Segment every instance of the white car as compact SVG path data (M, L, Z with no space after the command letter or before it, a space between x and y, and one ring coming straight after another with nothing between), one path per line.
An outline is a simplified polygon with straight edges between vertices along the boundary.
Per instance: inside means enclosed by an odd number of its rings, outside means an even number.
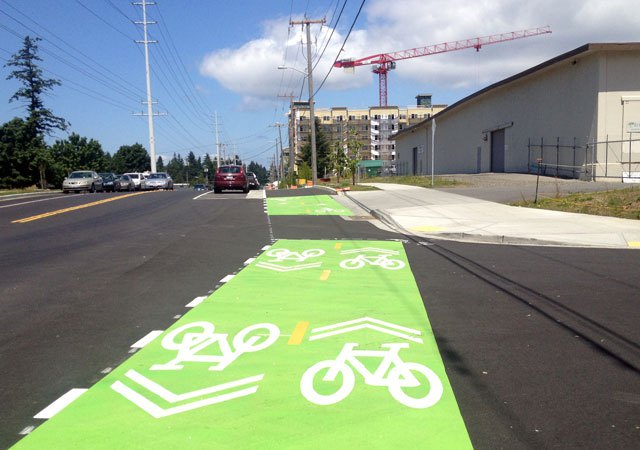
M145 178L143 174L141 173L126 173L123 175L128 175L132 180L133 181L135 186L135 190L144 190L145 188Z
M145 181L145 185L144 189L149 190L157 190L161 189L168 190L173 190L173 181L171 177L168 173L164 172L158 172L149 174Z

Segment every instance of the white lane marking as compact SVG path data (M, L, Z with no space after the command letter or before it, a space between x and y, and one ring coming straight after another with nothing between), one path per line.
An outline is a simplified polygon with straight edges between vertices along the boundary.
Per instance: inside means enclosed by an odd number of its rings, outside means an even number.
M130 346L133 348L143 348L150 343L156 338L163 333L163 330L154 330L150 332L146 335L146 336L142 338L135 343Z
M268 250L271 246L272 245L267 245L263 247L262 250L263 251L264 251Z
M198 306L201 303L208 297L206 296L201 296L194 298L192 301L185 305L186 307L191 308Z
M103 374L107 374L110 373L113 369L110 367L108 367L104 369L100 372Z
M17 434L22 435L27 435L31 433L35 428L35 426L31 425L26 427Z
M35 200L7 205L0 206L0 209L4 208L8 208L16 206L25 205L27 204L39 202L51 200L64 198L68 198L68 196L57 196L59 197L54 197L36 200Z
M226 275L222 280L221 278L220 283L225 283L231 280L236 275Z
M39 419L50 419L84 393L88 389L82 389L76 388L70 390L62 396L47 407L34 416L34 418Z
M251 258L247 259L244 263L245 267L247 265L249 265L257 259L255 258Z
M199 195L193 198L193 200L195 200L199 199L199 198L209 194L211 192L206 192L204 193Z

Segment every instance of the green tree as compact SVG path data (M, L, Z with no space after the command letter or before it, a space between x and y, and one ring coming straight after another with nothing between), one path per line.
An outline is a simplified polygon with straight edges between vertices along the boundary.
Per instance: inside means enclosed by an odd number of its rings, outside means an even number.
M36 63L43 60L38 56L38 38L33 39L26 35L21 50L10 58L4 67L11 67L15 68L5 79L17 79L23 86L15 92L9 101L25 101L28 114L28 122L32 125L35 134L50 134L53 130L58 129L63 131L67 129L69 125L65 119L55 116L52 111L44 107L43 96L55 86L61 85L59 80L43 78L42 70Z
M334 142L331 147L330 157L329 158L331 170L336 174L337 179L337 183L340 183L340 179L347 167L347 156L343 147L339 142Z
M254 173L258 179L259 183L263 185L269 183L269 177L268 170L263 166L256 162L252 161L248 166L247 170Z
M331 150L329 141L320 126L320 122L317 117L315 121L316 143L316 152L317 174L318 177L323 177L331 171L331 165L330 156ZM305 144L301 150L301 157L303 161L307 163L309 167L312 167L311 144Z
M38 179L40 172L37 168L43 166L41 150L46 148L43 136L33 133L33 128L25 119L15 118L0 127L0 187L6 188L25 187L33 185ZM50 161L46 160L45 164Z
M64 131L70 126L65 119L56 116L44 106L43 96L55 87L61 84L58 80L43 78L42 70L37 63L42 60L38 55L38 47L37 43L40 39L27 36L23 42L23 47L7 61L4 66L13 69L5 79L9 80L14 79L21 82L21 86L8 101L23 101L27 110L27 115L25 123L12 122L8 124L9 129L5 130L3 155L4 159L10 155L18 159L7 163L6 167L8 172L3 178L4 182L11 183L16 187L32 184L37 180L42 188L47 188L46 177L54 160L49 148L44 141L43 135L50 134L56 129ZM20 131L15 137L20 138L12 143L6 139L16 131L16 126L20 127ZM14 145L13 149L6 147Z
M115 171L119 173L134 172L142 172L150 170L150 158L145 148L141 144L137 143L133 145L125 145L120 147L113 157L113 164Z
M185 183L185 167L184 162L180 155L174 153L172 158L167 165L166 172L171 176L175 183Z
M86 170L103 171L107 170L107 157L99 142L85 137L82 137L76 133L72 133L67 139L57 140L51 147L51 153L57 167L60 170L66 175L72 171L77 170Z
M165 170L164 162L162 156L158 156L156 163L156 170L159 172L164 172Z
M358 164L362 159L360 151L362 147L362 144L357 138L356 130L352 129L348 133L347 143L346 160L346 166L348 171L351 175L352 179L352 184L355 185L356 183L356 176L357 172Z

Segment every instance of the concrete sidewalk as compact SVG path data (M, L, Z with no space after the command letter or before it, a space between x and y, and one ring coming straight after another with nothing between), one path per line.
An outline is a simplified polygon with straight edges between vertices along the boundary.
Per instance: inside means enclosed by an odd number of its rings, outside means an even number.
M474 242L613 248L640 248L640 221L510 206L439 190L396 184L376 183L377 191L348 191L347 196L380 220L405 233L422 237Z

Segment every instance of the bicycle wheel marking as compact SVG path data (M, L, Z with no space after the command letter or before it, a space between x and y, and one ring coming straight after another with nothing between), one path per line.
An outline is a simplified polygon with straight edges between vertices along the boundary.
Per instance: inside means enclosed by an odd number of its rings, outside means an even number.
M359 448L366 446L389 448L472 448L401 243L395 242L335 241L278 241L205 300L191 309L166 331L116 368L67 407L16 444L16 448L50 449L83 448ZM322 281L324 271L330 271L331 276Z

